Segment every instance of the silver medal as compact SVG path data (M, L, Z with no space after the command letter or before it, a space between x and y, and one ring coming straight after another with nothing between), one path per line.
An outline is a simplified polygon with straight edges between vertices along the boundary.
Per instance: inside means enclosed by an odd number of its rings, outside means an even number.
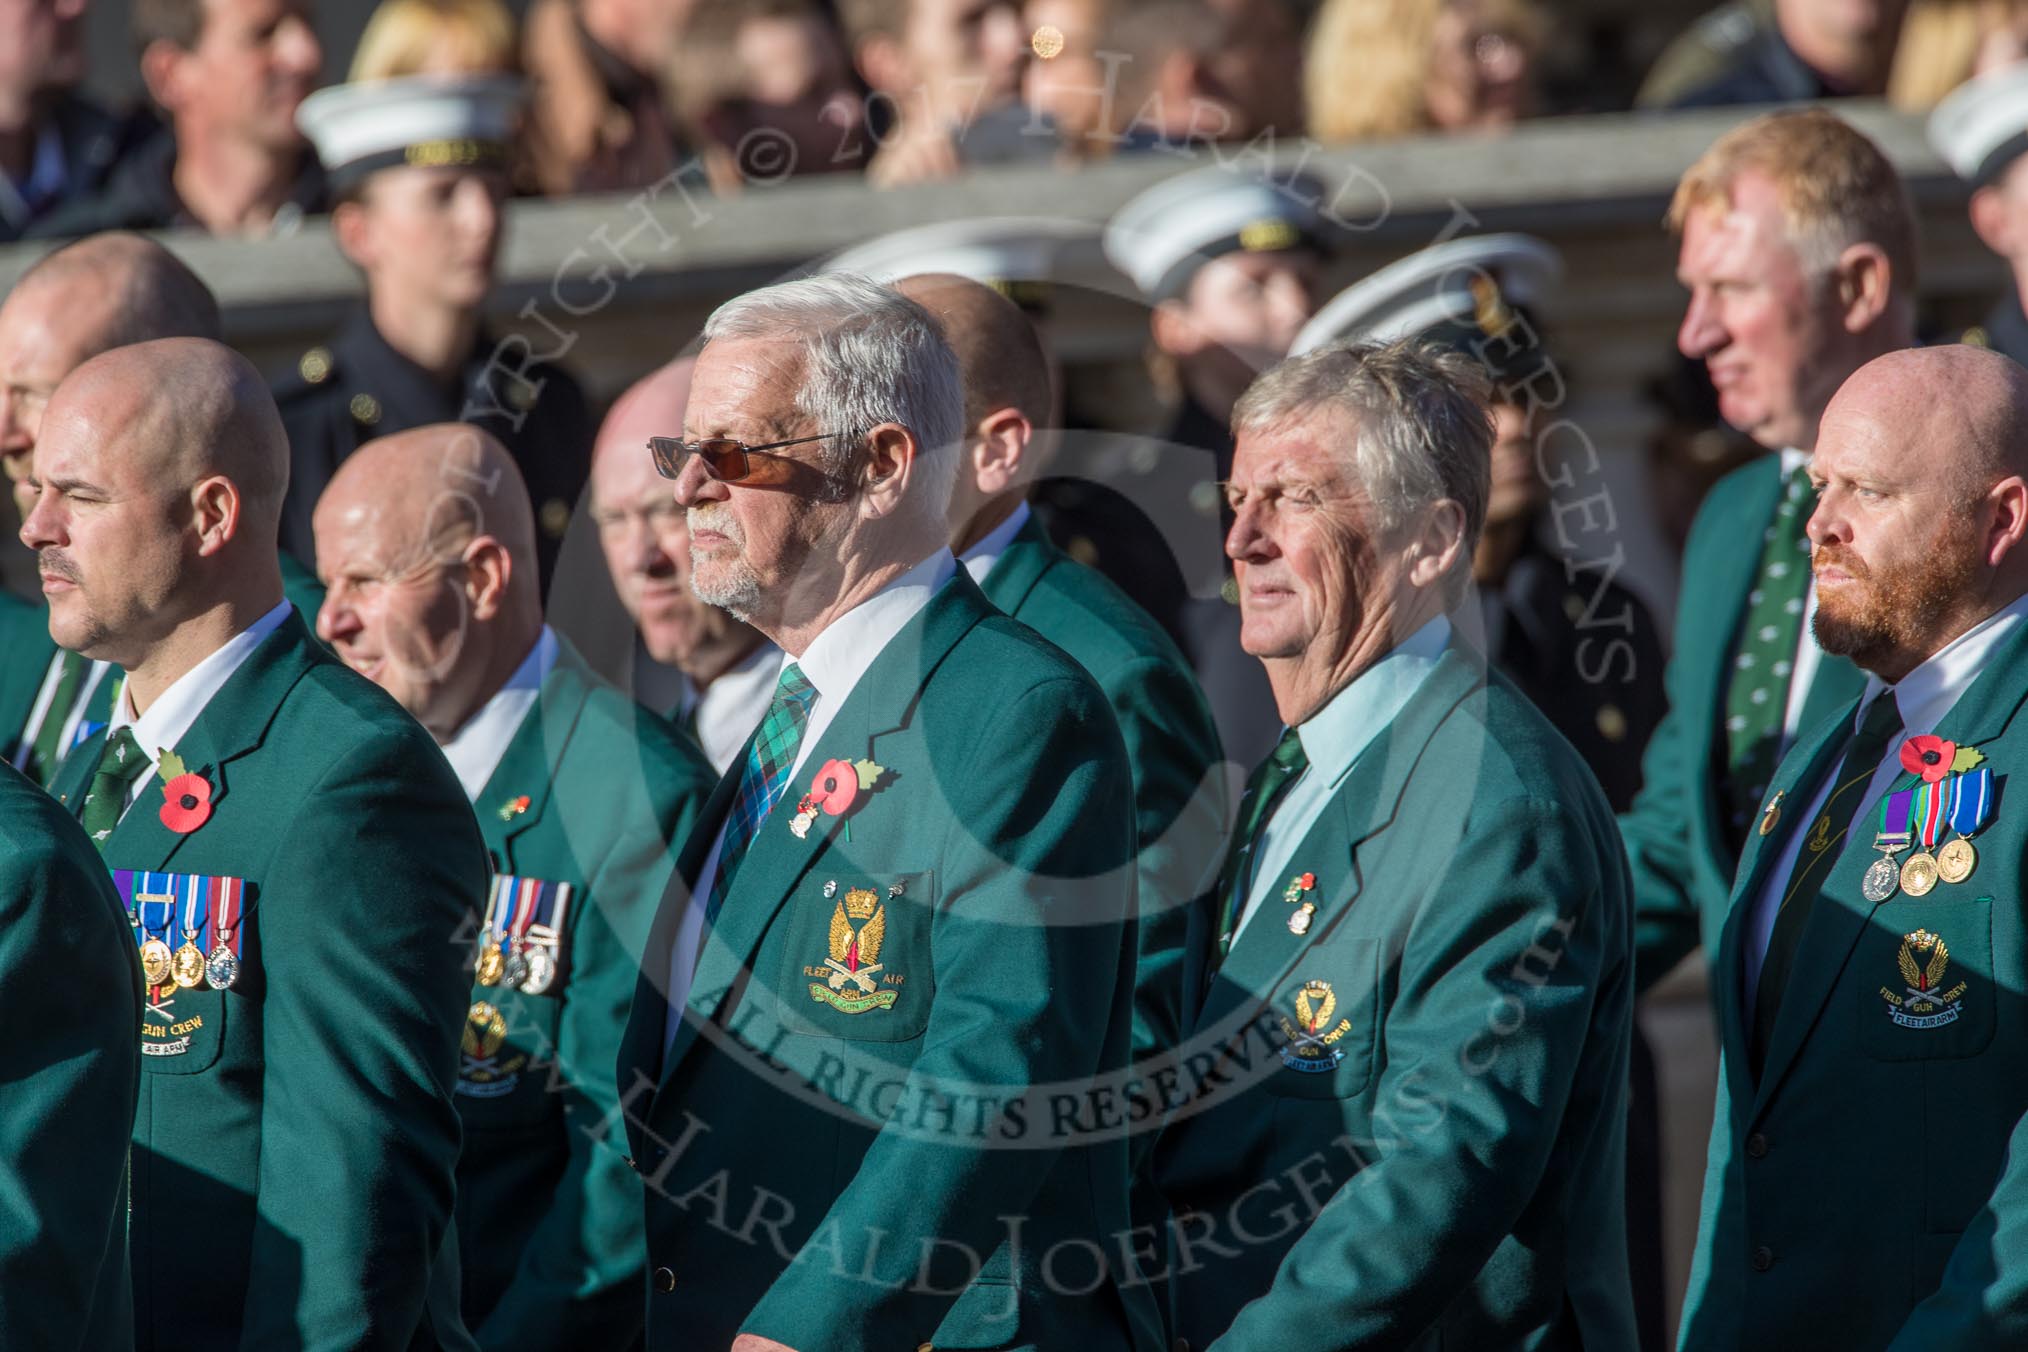
M520 988L529 994L542 994L547 992L554 981L557 969L555 960L545 947L532 947L525 958L527 975Z
M1883 902L1894 895L1899 885L1899 870L1892 858L1883 854L1868 867L1862 882L1862 893L1868 901L1877 904Z
M235 982L239 973L239 961L231 949L221 944L212 951L207 960L204 980L213 989L222 991L231 987Z

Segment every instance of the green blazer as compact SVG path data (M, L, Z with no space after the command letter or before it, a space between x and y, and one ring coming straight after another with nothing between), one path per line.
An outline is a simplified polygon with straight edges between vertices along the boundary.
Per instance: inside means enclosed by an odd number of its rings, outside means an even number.
M1708 952L1716 945L1738 859L1729 845L1720 794L1726 762L1725 704L1741 625L1759 566L1761 533L1772 523L1780 495L1780 456L1769 453L1726 476L1709 493L1696 515L1683 557L1672 657L1665 675L1669 709L1649 742L1642 763L1643 786L1620 824L1633 876L1639 984L1644 991L1702 943ZM1798 739L1863 690L1864 676L1848 660L1823 654L1803 708Z
M714 783L709 766L686 738L593 673L561 635L558 659L474 808L497 874L570 885L559 945L559 979L543 993L474 983L456 1098L465 1129L456 1208L463 1260L463 1310L484 1349L625 1349L639 1337L642 1320L642 1192L622 1140L599 1125L617 1109L614 1068L652 917L682 843Z
M1194 1012L1179 1064L1149 1083L1170 1114L1155 1153L1156 1175L1177 1214L1170 1273L1175 1332L1198 1352L1280 1352L1303 1347L1630 1349L1635 1346L1623 1201L1625 1101L1633 1001L1631 918L1625 864L1602 791L1574 751L1503 677L1485 678L1483 659L1455 640L1402 710L1358 759L1293 856L1289 890L1265 901L1208 978L1214 926L1194 929L1186 1008ZM1317 907L1301 936L1288 923L1303 900Z
M663 1054L671 937L734 794L729 774L697 823L652 938L620 1060L626 1128L648 1189L648 1346L657 1352L726 1347L741 1330L773 1338L805 1352L879 1352L920 1346L1153 1352L1161 1336L1149 1291L1090 1279L1091 1253L1113 1253L1127 1225L1127 1139L1116 1127L1079 1118L1086 1088L1127 1064L1133 976L1131 770L1102 692L1058 650L993 609L962 569L877 656L755 838L705 943L674 1044ZM791 827L817 768L833 758L874 760L885 772L846 818L818 815L800 839Z
M46 608L39 604L17 603L11 595L0 595L0 761L13 762L57 646L48 633ZM325 591L315 578L289 555L280 555L285 597L297 608L312 631ZM93 690L79 729L80 740L109 721L116 684L108 675Z
M9 1348L75 1348L85 1352L128 1352L135 1344L126 1244L126 1158L139 1085L140 1056L134 1032L141 1019L141 979L130 927L103 863L82 830L34 783L0 763L0 1024L22 1032L0 1104L0 1345Z
M458 1270L451 1208L461 1133L452 1094L470 985L459 928L484 899L485 856L467 799L430 737L382 691L335 661L292 615L255 650L208 703L176 750L212 787L210 819L182 836L161 821L160 778L148 784L104 844L108 867L243 878L246 895L241 977L227 990L176 990L142 1017L144 1091L133 1131L131 1243L138 1350L469 1348L457 1309ZM78 812L105 742L100 732L68 758L52 790Z
M1158 625L1106 577L1058 550L1032 516L990 570L981 588L987 600L1061 649L1096 681L1107 699L1126 746L1134 781L1139 913L1133 1049L1136 1058L1175 1046L1180 1034L1181 966L1192 905L1206 903L1222 861L1228 806L1222 754L1207 703L1184 657Z
M2028 760L2028 628L2006 641L1935 732L1983 751L1996 782L1996 812L1976 840L1979 862L1971 877L1918 898L1899 891L1878 906L1863 899L1860 879L1871 861L1877 798L1864 805L1859 832L1837 843L1837 859L1808 918L1758 1082L1750 1070L1743 962L1748 910L1793 832L1814 828L1801 815L1837 763L1858 711L1855 700L1791 752L1772 783L1788 808L1769 835L1751 837L1713 971L1721 1041L1720 1085L1682 1340L1684 1348L2011 1349L2028 1346L2028 922L2020 902L2028 861L2028 809L2010 779ZM1949 1005L1924 1027L1896 1022L1907 989L1906 956ZM1922 932L1942 938L1941 951L1909 941ZM1903 773L1888 792L1914 783Z

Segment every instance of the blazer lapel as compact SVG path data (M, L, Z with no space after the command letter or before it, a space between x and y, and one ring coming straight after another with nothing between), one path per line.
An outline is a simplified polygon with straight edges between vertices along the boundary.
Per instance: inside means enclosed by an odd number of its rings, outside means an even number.
M1393 823L1404 790L1437 727L1467 698L1483 690L1482 661L1454 641L1404 708L1362 752L1326 808L1291 857L1294 863L1344 861L1348 866L1338 879L1319 874L1318 909L1306 934L1298 936L1288 929L1285 916L1269 913L1267 905L1249 919L1222 966L1208 982L1204 1006L1192 1030L1250 1017L1259 1001L1270 998L1298 961L1323 943L1351 909L1382 845L1380 838Z
M712 1017L748 967L770 923L804 874L841 830L842 820L821 816L802 839L789 830L788 819L807 773L834 756L877 758L879 739L906 730L923 687L961 636L994 611L961 567L953 577L887 645L863 675L826 730L823 747L812 747L803 770L762 822L722 906L716 926L705 936L696 976L690 988L685 1021L662 1066L664 1081L687 1052L700 1022ZM883 792L907 792L899 782Z
M474 805L482 831L491 847L497 842L497 872L514 873L513 848L515 840L542 820L549 803L553 781L592 689L574 650L559 634L557 659L541 687L536 701L516 732Z
M1808 919L1796 953L1795 964L1771 1038L1755 1108L1766 1104L1800 1051L1877 905L1863 901L1858 879L1871 861L1849 841ZM1936 734L1961 745L1976 745L1999 738L2005 731L2028 692L2028 624L2024 624L1993 654L1979 677L1939 723ZM1886 793L1902 790L1918 781L1905 772L1892 779ZM1868 800L1858 819L1862 825L1876 812L1880 798Z
M202 775L211 785L211 805L214 816L231 792L231 762L258 747L287 694L320 658L300 618L292 611L277 629L260 642L202 710L185 735L173 747L188 771ZM124 858L152 860L149 871L166 871L185 840L205 827L183 835L169 829L160 819L162 781L159 774L148 781L107 844Z

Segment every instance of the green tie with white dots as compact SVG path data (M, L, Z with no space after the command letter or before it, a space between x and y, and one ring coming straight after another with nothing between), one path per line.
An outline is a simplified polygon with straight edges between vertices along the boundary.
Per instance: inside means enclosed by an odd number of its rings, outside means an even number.
M1727 766L1723 801L1729 837L1735 847L1744 841L1748 825L1756 819L1779 756L1796 654L1801 636L1810 571L1808 544L1804 528L1814 506L1814 490L1801 466L1790 472L1782 500L1764 536L1761 564L1737 641L1726 701Z
M98 768L90 784L80 815L81 825L103 854L107 839L123 815L133 783L150 768L150 762L129 727L122 726L110 735L103 750Z

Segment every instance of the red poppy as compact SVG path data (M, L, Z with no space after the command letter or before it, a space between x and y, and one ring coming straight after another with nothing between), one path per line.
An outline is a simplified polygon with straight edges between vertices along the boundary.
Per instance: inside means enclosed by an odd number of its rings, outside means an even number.
M823 764L817 772L807 799L827 815L840 816L851 808L859 792L858 773L850 762L842 759L832 759Z
M173 777L163 785L164 803L159 812L160 821L177 834L189 834L205 824L211 813L211 786L206 778L200 774L187 772Z
M1954 743L1933 735L1923 735L1908 738L1900 748L1900 763L1907 772L1918 775L1927 783L1941 782L1951 772L1957 749Z
M1305 891L1312 890L1315 884L1315 877L1314 873L1306 872L1299 879L1300 888Z

